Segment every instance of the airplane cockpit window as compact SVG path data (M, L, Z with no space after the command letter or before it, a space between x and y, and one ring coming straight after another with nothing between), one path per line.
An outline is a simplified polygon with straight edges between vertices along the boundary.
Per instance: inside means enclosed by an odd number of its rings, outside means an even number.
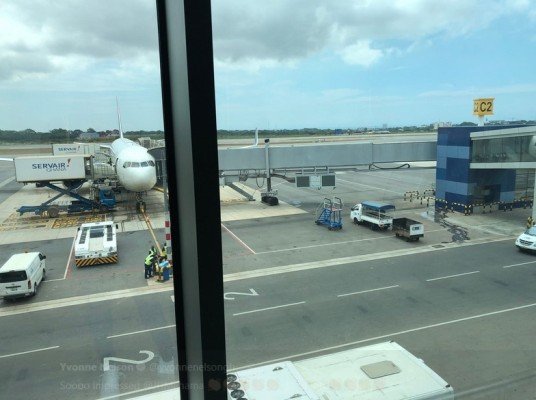
M149 166L155 167L155 165L154 161L150 160L148 162Z
M139 168L140 167L140 163L138 162L132 162L131 165L131 167L135 168Z
M141 167L148 167L149 166L148 162L141 162Z
M123 164L123 168L128 168L132 165L131 164L130 162L126 162Z

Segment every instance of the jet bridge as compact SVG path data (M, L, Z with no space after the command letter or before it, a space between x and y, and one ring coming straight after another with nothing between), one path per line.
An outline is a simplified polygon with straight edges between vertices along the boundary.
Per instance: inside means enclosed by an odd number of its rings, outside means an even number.
M312 187L335 186L334 170L351 169L359 166L385 163L427 161L436 161L436 140L413 142L375 143L371 142L331 143L304 145L271 146L266 138L264 148L260 147L230 148L218 150L220 175L220 184L227 185L250 178L263 177L267 179L267 191L261 194L262 201L272 206L277 204L277 192L271 189L271 176L279 176L294 182L297 176L299 187L305 187L305 182ZM313 177L313 179L300 179L305 177ZM289 173L293 178L288 178Z

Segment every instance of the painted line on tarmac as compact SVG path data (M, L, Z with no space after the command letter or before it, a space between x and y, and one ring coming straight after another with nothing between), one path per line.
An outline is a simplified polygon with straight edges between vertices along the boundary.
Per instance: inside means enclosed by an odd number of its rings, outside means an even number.
M159 385L149 387L136 390L122 393L110 396L97 398L97 400L108 400L120 398L125 396L129 396L145 392L156 389L162 388L173 385L179 385L180 381L175 381L173 382L167 383ZM148 399L158 398L161 392L157 392L146 395L151 397L145 397ZM171 396L171 393L166 393L170 396L161 397L167 399L172 399L175 398ZM170 390L165 392L172 392ZM178 387L175 389L179 389Z
M270 307L259 309L242 312L233 314L233 316L237 316L247 314L258 312L282 308L297 305L304 304L307 302L303 301L302 302L292 303L287 304L278 306Z
M378 190L384 191L397 194L399 195L403 195L405 193L382 188L369 185L356 182L350 181L343 179L339 178L336 180L340 181L345 182L352 184L363 186L371 188Z
M459 244L455 243L449 243L436 248L431 245L417 248L393 250L389 252L373 253L364 255L344 257L342 258L295 264L283 266L265 268L228 274L224 275L224 282L230 282L247 279L295 272L320 268L332 267L337 266L377 260L425 253L437 251L442 251L456 249L464 247L491 243L496 242L510 240L516 236L492 239L485 238Z
M15 177L11 177L1 182L0 183L0 188L4 186L5 186L10 183L10 182L15 180Z
M51 347L50 347L38 349L22 352L15 353L6 355L2 355L1 354L0 359L5 358L12 357L20 355L30 354L31 353L40 352L48 350L55 349L59 348L61 346L53 346Z
M263 254L268 254L281 252L292 251L300 250L326 246L332 246L344 244L354 243L366 241L370 241L382 239L392 239L396 237L392 235L390 236L380 236L371 238L350 240L330 243L319 244L306 246L289 248L283 249L264 251L255 253L258 255ZM424 232L427 233L438 232L443 231L447 231L447 228L443 228L441 229L431 230Z
M300 359L308 356L312 356L321 353L355 346L361 344L373 341L381 340L410 333L417 332L449 325L483 318L510 312L536 307L536 303L531 303L520 306L490 312L456 319L400 331L398 331L382 335L333 346L307 352L292 355L282 358L274 359L254 364L247 365L231 369L227 372L234 372L238 370L246 369L274 363L295 359Z
M171 328L177 326L174 324L170 325L160 327L142 330L131 332L120 334L108 336L107 335L107 339L109 339L126 336L149 332L159 330Z
M514 267L519 266L530 264L536 263L536 261L529 261L531 262L527 262L515 264L504 266L501 268L510 268Z
M75 238L74 236L73 241L70 253L69 254L63 279L66 279L67 275L70 270L70 266L72 265L72 261L73 253L77 236L75 234Z
M22 305L17 305L10 307L6 307L0 308L0 318L3 317L27 313L32 312L48 310L78 305L119 299L169 291L173 291L173 287L153 287L137 287L135 288L95 294L71 297Z
M76 239L76 235L73 239L73 241L72 246L69 254L63 278L51 279L46 279L41 282L45 282L43 283L50 282L61 281L66 279L67 275L70 270L70 266L72 262L72 257Z
M469 272L463 273L458 274L440 277L428 279L425 281L428 282L444 279L447 279L461 276L473 274L480 273L480 271L473 271Z
M383 290L400 287L399 285L392 285L394 286L390 286L373 289L366 290L344 294L337 295L337 297L342 297L354 295L359 294L366 293Z
M232 232L222 223L221 222L221 226L236 240L244 247L248 250L253 254L258 254L252 249L244 242L237 236Z

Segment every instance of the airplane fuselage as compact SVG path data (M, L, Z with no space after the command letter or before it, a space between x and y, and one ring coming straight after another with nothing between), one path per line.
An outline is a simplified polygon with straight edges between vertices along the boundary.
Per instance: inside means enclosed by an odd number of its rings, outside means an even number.
M125 189L135 192L143 192L152 189L156 183L156 174L155 159L149 154L145 148L130 140L125 138L118 138L111 145L112 156L119 182Z

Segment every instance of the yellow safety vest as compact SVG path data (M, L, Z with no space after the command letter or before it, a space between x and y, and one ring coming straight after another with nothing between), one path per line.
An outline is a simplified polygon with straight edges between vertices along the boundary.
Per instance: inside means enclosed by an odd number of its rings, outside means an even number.
M148 266L152 265L152 260L153 256L152 255L148 255L145 260L145 265Z

